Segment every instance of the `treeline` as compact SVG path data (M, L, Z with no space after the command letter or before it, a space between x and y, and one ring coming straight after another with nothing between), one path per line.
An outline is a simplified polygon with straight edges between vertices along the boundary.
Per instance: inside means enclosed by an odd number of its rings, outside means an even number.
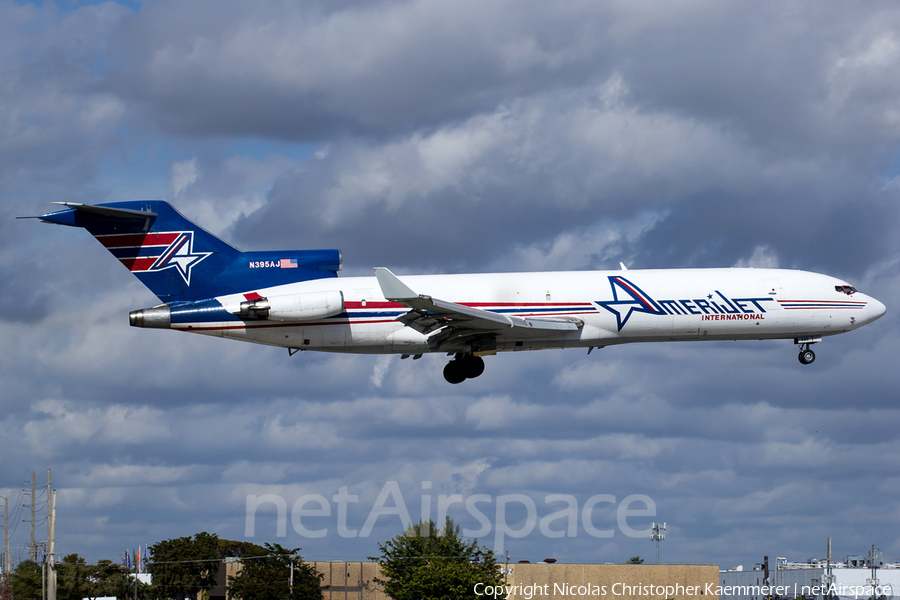
M229 596L250 600L321 600L324 591L323 578L299 553L299 548L289 549L276 544L257 545L252 543L219 539L216 535L203 532L193 536L165 540L148 547L147 571L152 575L152 585L146 585L136 580L133 570L107 560L89 566L78 554L69 555L57 566L58 600L79 600L103 596L114 596L121 600L191 600L215 587L219 570L229 558L240 559L241 569L236 576L228 577L227 588ZM412 525L387 543L378 545L381 556L369 558L380 564L382 577L376 577L375 582L387 595L396 600L449 600L480 599L475 589L478 584L495 587L503 584L501 569L491 550L474 541L466 541L460 534L460 527L447 518L442 529L432 521ZM42 596L41 564L25 560L11 575L9 584L13 600L40 600ZM0 600L9 600L0 591Z
M93 566L76 554L67 555L57 566L57 600L76 600L114 595L120 600L193 600L200 592L208 592L215 586L218 573L227 558L241 559L242 568L236 577L229 577L227 587L230 596L256 600L320 600L322 596L322 576L299 555L299 548L289 549L276 544L259 545L246 542L219 539L216 535L203 532L193 536L164 540L148 547L147 571L152 575L152 584L144 584L135 577L134 570L108 560L102 560ZM28 560L21 562L9 576L6 590L0 590L0 600L42 600L42 564Z

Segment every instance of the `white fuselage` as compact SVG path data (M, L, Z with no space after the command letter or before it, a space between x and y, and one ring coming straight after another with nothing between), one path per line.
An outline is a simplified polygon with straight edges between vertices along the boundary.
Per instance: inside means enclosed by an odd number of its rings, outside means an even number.
M494 351L576 347L594 347L633 342L705 340L784 339L834 335L856 329L885 313L884 304L859 292L840 291L849 285L836 277L794 270L726 268L718 269L640 270L400 276L401 281L417 293L483 310L522 317L579 319L584 323L577 331L544 331L537 335L521 335L519 329L492 333ZM172 323L171 328L244 341L298 349L335 352L420 354L432 351L472 351L464 346L434 348L427 336L395 320L410 309L385 299L376 277L342 277L315 280L216 298L229 312L236 312L241 302L255 294L269 298L338 290L343 298L343 312L335 316L304 321L274 320Z

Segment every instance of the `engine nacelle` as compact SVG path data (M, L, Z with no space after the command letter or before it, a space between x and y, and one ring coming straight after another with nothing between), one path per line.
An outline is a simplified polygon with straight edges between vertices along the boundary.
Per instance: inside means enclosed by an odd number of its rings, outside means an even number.
M343 293L336 290L313 292L289 295L274 296L241 302L238 316L246 320L305 321L320 319L337 315L344 311Z

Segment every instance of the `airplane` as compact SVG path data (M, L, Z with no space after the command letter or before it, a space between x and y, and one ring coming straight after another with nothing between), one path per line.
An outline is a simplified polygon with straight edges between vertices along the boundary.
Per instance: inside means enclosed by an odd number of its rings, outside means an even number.
M56 202L66 208L32 218L49 223L85 228L161 300L161 304L129 312L131 326L175 330L287 348L291 356L298 351L401 355L418 359L427 353L443 353L452 357L442 372L447 382L455 384L480 376L486 368L483 357L506 351L571 348L596 348L634 342L791 339L799 348L799 361L806 366L816 359L811 346L826 337L854 330L883 316L885 305L838 278L806 271L760 268L661 269L629 270L621 262L619 270L397 276L386 267L374 267L374 277L338 277L343 258L339 250L241 251L189 221L166 201L123 201L96 205Z

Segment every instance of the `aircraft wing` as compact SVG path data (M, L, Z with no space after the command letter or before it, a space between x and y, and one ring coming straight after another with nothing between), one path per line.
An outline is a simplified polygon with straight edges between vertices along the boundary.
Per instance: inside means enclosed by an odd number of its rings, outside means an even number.
M574 317L538 318L513 316L475 308L415 293L388 269L383 267L379 267L374 270L383 294L387 300L403 305L411 310L398 318L400 322L426 335L443 328L453 333L453 337L469 334L509 332L518 337L546 337L548 331L566 332L580 330L584 324L582 320Z

